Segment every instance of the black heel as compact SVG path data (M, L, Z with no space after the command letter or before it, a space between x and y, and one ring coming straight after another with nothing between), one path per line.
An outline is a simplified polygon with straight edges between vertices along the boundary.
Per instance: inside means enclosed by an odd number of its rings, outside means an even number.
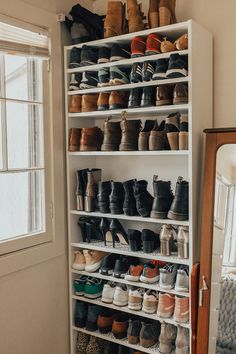
M127 235L123 227L120 222L116 219L112 219L111 223L110 224L110 229L112 236L113 247L115 247L115 241L120 242L120 244L127 245L129 244Z
M110 226L109 222L106 218L102 218L99 224L99 229L101 233L103 242L104 242L105 247L106 245L106 235L109 230L109 226Z
M80 228L83 242L86 242L87 239L86 224L87 219L84 217L80 217L77 223L77 224Z

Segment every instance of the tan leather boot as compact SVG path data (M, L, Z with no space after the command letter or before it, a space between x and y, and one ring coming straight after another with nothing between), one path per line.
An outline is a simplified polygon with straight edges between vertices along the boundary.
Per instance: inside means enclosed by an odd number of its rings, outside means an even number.
M159 26L159 4L160 0L149 0L149 4L148 19L149 27L151 28L155 28Z
M129 31L130 33L143 30L147 27L146 26L143 21L144 17L139 5L138 6L137 0L127 0L127 7L128 21Z
M69 113L76 113L81 111L81 103L82 99L81 95L72 95L71 97L69 109Z
M69 150L70 152L79 151L80 149L80 144L81 132L81 128L72 128L70 129L69 138Z
M98 95L96 94L87 94L82 96L81 107L81 111L83 112L87 112L96 111L97 109L97 105Z
M175 0L160 0L159 9L159 16L160 26L166 26L177 22L175 12Z
M106 17L104 23L104 38L112 37L115 36L120 35L123 33L125 20L125 5L123 5L121 1L109 1L107 5L107 12Z

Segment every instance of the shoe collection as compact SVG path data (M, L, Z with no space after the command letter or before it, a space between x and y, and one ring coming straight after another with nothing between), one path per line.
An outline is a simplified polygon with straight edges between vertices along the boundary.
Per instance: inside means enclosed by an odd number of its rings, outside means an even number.
M87 331L93 332L97 330L102 334L106 334L111 332L116 339L122 339L127 338L129 343L134 345L140 343L141 346L145 348L149 348L159 343L159 348L162 353L170 354L175 347L179 350L179 353L189 353L189 333L188 329L180 326L175 326L164 322L160 324L158 321L147 321L147 319L138 319L134 316L130 317L125 313L121 313L95 305L85 303L77 300L76 302L74 319L76 327L81 328L86 327ZM91 341L94 345L94 349L93 354L98 353L103 353L104 345L103 341L96 342L95 337L84 336L82 333L79 333L77 341L77 347L78 353L84 353L84 350L83 346L87 347ZM105 353L111 353L111 351L105 351ZM109 346L113 346L114 344L109 343ZM115 347L109 348L110 349L116 349ZM85 351L86 354L91 352ZM120 353L120 350L116 353Z
M188 116L177 112L169 115L158 125L157 120L146 120L143 126L140 120L127 120L125 112L122 115L122 121L113 121L111 117L107 118L104 123L104 131L97 127L89 128L71 128L69 134L69 152L80 151L133 151L137 150L141 151L176 150L188 150Z
M169 219L181 221L188 220L189 212L188 203L188 195L189 183L181 177L178 178L176 185L175 196L171 189L171 182L159 180L158 176L154 175L153 180L153 187L154 197L147 191L148 182L145 180L139 180L134 179L123 182L107 181L102 181L102 169L85 169L76 171L77 185L76 191L77 205L77 210L84 210L89 213L97 210L102 213L120 214L124 214L128 216L132 216L139 215L143 217L150 217L160 219Z

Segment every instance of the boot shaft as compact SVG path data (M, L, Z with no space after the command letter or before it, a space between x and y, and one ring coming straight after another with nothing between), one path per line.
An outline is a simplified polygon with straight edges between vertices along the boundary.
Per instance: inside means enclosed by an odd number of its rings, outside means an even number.
M157 180L158 176L154 176L153 185L154 197L167 198L172 198L173 200L173 194L171 188L171 183L172 182L168 181Z

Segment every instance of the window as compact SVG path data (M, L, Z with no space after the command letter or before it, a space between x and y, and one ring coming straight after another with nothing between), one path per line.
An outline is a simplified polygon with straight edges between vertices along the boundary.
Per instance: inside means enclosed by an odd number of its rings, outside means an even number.
M225 236L225 242L224 253L223 262L225 266L236 266L236 187L234 184L230 186L229 191L229 199L227 213L227 224Z
M48 36L44 30L38 29L32 31L0 22L0 254L7 253L48 241L51 234L52 223L50 216L50 205L52 198L50 190L50 179L49 156L45 152L50 142L45 139L45 128L50 129L50 118L46 119L48 108L44 93L48 80L46 60L48 59Z

